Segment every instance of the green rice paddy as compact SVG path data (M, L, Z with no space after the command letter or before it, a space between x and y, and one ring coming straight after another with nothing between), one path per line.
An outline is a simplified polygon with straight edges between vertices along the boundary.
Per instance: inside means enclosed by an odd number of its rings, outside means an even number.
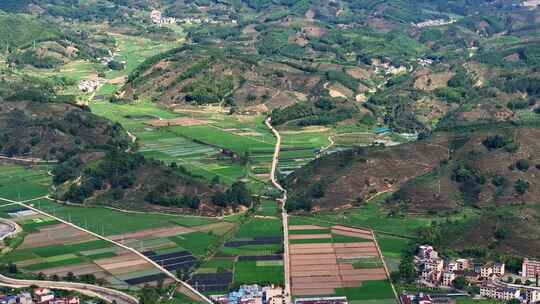
M235 237L238 239L250 239L256 237L282 236L282 223L280 219L271 219L253 218L241 226Z

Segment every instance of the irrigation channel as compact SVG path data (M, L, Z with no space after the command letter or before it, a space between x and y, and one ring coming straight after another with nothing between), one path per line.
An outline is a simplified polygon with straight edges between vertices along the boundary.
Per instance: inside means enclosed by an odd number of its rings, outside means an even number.
M281 144L281 137L278 131L272 126L270 117L266 119L265 123L271 130L276 138L276 143L272 162L271 173L271 180L273 185L282 193L282 197L277 200L281 203L283 228L284 236L283 242L284 248L284 274L285 300L285 304L289 304L292 303L291 293L290 272L289 247L289 240L288 215L285 206L287 199L287 190L282 187L277 180L276 176L276 172L279 159L280 148Z

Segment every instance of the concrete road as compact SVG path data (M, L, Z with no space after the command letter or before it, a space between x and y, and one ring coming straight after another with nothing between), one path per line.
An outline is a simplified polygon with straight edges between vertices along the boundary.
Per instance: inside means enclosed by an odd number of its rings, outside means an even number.
M285 303L288 304L292 303L290 276L289 242L288 223L288 215L285 206L287 199L287 190L282 187L277 180L276 175L277 165L279 161L279 157L281 142L281 137L279 133L271 124L271 118L269 117L265 122L268 128L270 128L276 138L276 143L272 162L271 173L271 181L274 186L282 192L282 197L277 200L281 203L282 213L283 228L284 234L284 239L283 243L284 247L284 274L285 278L284 282L285 292Z
M101 299L108 303L112 303L113 301L119 304L137 304L139 303L138 299L128 294L115 290L95 285L78 283L55 281L23 280L13 279L0 274L0 286L3 286L13 288L22 288L34 285L39 287L64 290L75 291L88 296L100 298Z

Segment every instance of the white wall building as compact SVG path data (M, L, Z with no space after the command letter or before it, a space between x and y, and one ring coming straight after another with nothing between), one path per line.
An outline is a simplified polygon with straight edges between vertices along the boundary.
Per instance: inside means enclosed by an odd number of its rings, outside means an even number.
M508 301L514 299L519 299L521 294L520 290L516 288L512 288L496 286L491 284L483 284L480 288L480 295L483 297L501 300Z

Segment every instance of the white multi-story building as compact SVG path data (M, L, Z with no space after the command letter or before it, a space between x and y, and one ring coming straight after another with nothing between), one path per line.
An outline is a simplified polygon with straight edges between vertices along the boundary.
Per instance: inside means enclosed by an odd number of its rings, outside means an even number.
M488 283L484 283L480 288L480 295L483 297L501 300L508 301L514 299L520 299L521 294L520 290L516 288L502 287L494 285Z
M457 270L459 271L463 271L469 269L470 265L470 263L469 259L458 259L456 260L457 266Z
M447 272L448 271L451 272L459 270L458 269L458 263L455 261L450 261L448 262L447 263L447 264L445 268Z
M522 290L522 298L525 302L530 303L535 303L540 302L540 291L536 289L526 288Z
M497 275L498 276L503 276L505 273L505 263L502 263L498 262L493 264L493 274Z
M483 265L480 269L480 276L483 278L488 278L492 276L493 275L499 276L503 276L505 273L505 263L501 263L497 262L498 263L488 263Z
M489 278L493 273L493 264L489 263L484 265L480 268L480 276L483 278Z
M441 280L445 264L443 259L439 258L438 252L434 250L432 246L428 245L424 245L419 247L419 253L415 259L417 267L420 272L421 280L425 281L431 284L439 284Z
M456 279L456 274L452 271L447 271L443 273L442 278L442 285L447 286L452 286L453 281Z
M429 253L434 251L434 249L432 246L428 245L421 245L423 246L419 246L419 251L418 256L423 259L425 259L429 257Z

